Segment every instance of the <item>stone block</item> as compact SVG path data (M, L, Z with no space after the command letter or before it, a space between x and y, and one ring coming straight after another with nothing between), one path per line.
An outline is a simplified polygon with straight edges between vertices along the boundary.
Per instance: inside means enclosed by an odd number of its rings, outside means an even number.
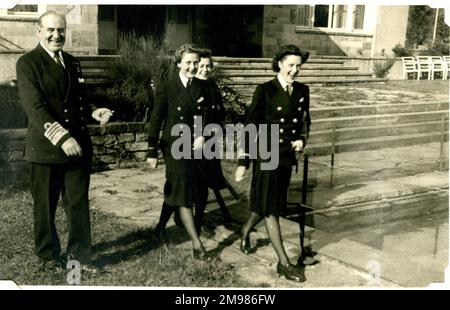
M93 145L93 151L95 155L101 155L106 154L106 147L105 147L101 145Z
M88 125L89 134L92 136L100 136L105 135L105 134L107 131L106 126L92 125Z
M126 123L112 123L107 125L107 132L116 134L117 133L141 132L144 132L145 127L143 122L130 122Z
M148 152L134 152L133 154L136 160L141 161L146 161L147 153Z
M125 146L126 150L131 151L147 151L148 149L148 143L146 142L135 142L133 143L125 143Z
M82 46L81 37L81 33L78 31L70 31L71 42L71 46L74 47L80 47Z
M108 135L110 134L103 136L94 136L91 138L94 145L112 145L117 143L117 137L114 135Z
M93 165L98 165L111 164L116 163L116 157L112 155L102 155L100 156L94 156L93 161Z
M117 138L119 143L129 142L133 142L135 141L135 137L134 133L122 133L117 136Z
M138 142L143 142L148 140L148 134L144 133L136 133L135 137L135 141Z

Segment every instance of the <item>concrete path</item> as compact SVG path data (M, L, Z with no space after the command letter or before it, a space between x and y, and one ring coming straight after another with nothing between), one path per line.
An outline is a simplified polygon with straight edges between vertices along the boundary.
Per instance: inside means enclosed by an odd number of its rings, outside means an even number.
M362 152L341 153L336 155L334 168L330 169L330 156L310 157L308 192L308 204L312 210L307 216L306 243L318 254L314 257L321 263L306 268L305 274L307 282L297 283L278 278L276 271L277 258L261 223L251 235L251 241L256 251L248 256L240 252L237 232L249 214L248 201L234 201L226 190L222 191L235 222L226 226L215 201L208 204L205 226L215 234L209 239L202 237L208 250L213 251L224 263L232 265L238 274L252 286L280 288L291 287L425 287L434 282L444 282L444 270L448 263L448 170L441 171L439 159L440 151L438 142L423 145ZM157 223L163 199L164 165L151 172L143 165L93 174L90 195L92 208L111 213L139 227L152 228ZM294 215L281 220L284 240L289 257L295 263L299 254L299 227ZM168 226L168 234L173 243L165 248L169 252L172 246L185 248L189 252L192 246L186 240L184 230L176 226L171 219ZM242 183L237 184L231 179L236 165L231 162L222 162L224 172L237 191L244 197L248 197L251 175L249 170ZM301 174L301 164L298 174L294 174L289 201L300 202ZM445 148L446 161L448 161L448 144Z

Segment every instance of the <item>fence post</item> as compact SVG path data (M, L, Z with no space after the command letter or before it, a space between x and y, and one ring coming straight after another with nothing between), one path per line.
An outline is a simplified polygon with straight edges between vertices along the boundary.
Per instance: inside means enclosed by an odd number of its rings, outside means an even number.
M441 132L440 147L440 151L439 162L440 170L443 171L445 170L444 146L445 136L445 116L442 116L441 123Z
M336 126L334 126L332 132L331 152L331 159L330 178L330 187L333 187L333 181L334 163L335 150L336 136Z

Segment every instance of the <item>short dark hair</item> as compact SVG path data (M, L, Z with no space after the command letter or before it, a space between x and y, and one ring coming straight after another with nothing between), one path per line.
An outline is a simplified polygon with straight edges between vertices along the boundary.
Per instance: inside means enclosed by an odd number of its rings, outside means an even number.
M277 54L273 57L272 62L272 70L275 72L279 72L280 70L278 63L280 61L285 57L291 55L301 56L301 63L303 64L308 60L309 56L309 52L301 49L295 45L283 45L285 46L281 46Z
M208 49L202 49L200 54L200 58L207 58L209 59L211 64L211 68L215 67L214 66L213 60L212 57L212 51Z
M66 25L66 20L65 16L62 15L56 12L56 11L51 10L42 14L38 19L38 26L41 27L42 27L42 22L45 17L52 15L59 17L63 20Z
M201 52L201 49L197 46L194 44L193 44L187 43L189 44L184 44L179 47L175 52L175 60L177 64L181 62L182 57L184 53L194 53L200 56Z

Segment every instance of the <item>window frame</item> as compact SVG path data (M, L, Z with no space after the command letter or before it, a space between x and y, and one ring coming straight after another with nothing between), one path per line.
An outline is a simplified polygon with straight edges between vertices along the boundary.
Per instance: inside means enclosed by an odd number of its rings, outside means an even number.
M8 12L9 9L5 8L0 8L0 16L7 17L38 17L43 14L46 10L47 6L46 4L36 4L38 8L37 12L24 11L12 12Z
M361 5L364 7L362 15L357 16L363 20L358 24L362 24L362 28L355 28L357 14L356 13L359 5L353 4L345 4L343 12L344 15L342 20L343 26L341 27L336 27L332 25L337 22L336 15L338 10L338 5L329 4L328 15L328 20L327 27L314 27L315 17L315 11L316 5L297 5L297 11L296 26L301 29L318 30L329 32L329 31L348 32L358 32L365 33L365 23L366 5ZM309 13L308 25L300 24L300 10L307 7L308 7Z

